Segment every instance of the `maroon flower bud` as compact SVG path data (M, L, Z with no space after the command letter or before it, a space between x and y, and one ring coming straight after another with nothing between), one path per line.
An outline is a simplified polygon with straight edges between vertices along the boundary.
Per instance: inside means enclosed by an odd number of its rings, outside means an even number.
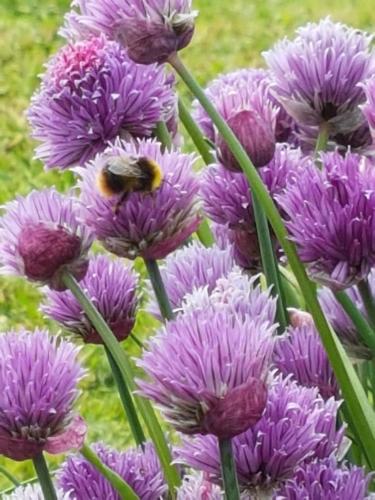
M77 263L75 262L81 251L81 241L79 237L70 233L63 228L51 229L41 224L35 224L24 228L20 234L18 249L24 263L24 270L27 277L31 280L45 282L49 281L53 283L55 288L61 288L62 284L60 283L59 276L63 270L67 269L78 274L80 280L86 272L87 266L87 261ZM74 263L73 267L69 265Z
M262 380L250 377L249 381L233 389L215 403L205 415L203 420L202 427L204 433L216 435L220 439L228 439L244 432L261 418L267 402L267 388Z
M256 168L264 166L270 162L274 155L276 142L275 137L275 133L271 124L263 121L258 113L252 110L242 110L235 114L226 121L244 148ZM242 171L242 170L226 142L220 135L217 141L220 160L227 169L234 171Z

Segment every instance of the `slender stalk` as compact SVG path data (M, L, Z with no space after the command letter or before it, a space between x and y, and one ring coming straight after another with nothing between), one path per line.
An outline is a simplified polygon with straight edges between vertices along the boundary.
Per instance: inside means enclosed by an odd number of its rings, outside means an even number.
M330 126L328 122L322 122L319 128L319 133L318 138L316 144L314 156L315 155L316 158L320 152L325 150L327 147L330 131Z
M1 474L7 478L10 482L12 482L15 487L19 486L21 483L9 472L6 469L0 465L0 474Z
M286 229L275 205L260 177L238 140L207 97L199 85L175 54L169 60L191 91L199 100L224 138L238 162L241 166L249 182L253 193L255 193L273 228L274 232L284 251L291 269L297 280L304 298L314 319L316 325L347 404L350 415L356 426L362 447L368 455L371 467L375 468L375 422L374 413L352 365L337 336L328 323L317 299L315 287L307 276L306 271L297 254L295 246L290 240Z
M221 468L222 474L223 484L225 495L226 500L240 500L240 495L235 464L233 456L231 441L230 439L219 439L219 444L221 463Z
M138 346L139 347L142 349L144 349L144 345L142 341L138 339L139 338L132 333L130 333L130 337Z
M347 294L343 291L340 292L336 292L335 296L337 300L351 319L358 332L362 339L369 348L373 350L375 355L375 333L365 318L357 308L353 302Z
M173 319L174 315L162 278L158 264L156 260L145 259L145 264L152 284L157 301L158 302L161 314L164 319L169 320Z
M208 165L214 163L215 159L208 144L203 135L199 127L194 120L190 114L186 106L181 98L179 98L178 105L179 112L179 116L184 127L191 138L196 148L200 154L204 162Z
M370 287L367 279L363 279L365 280L360 281L357 286L366 310L370 325L375 329L375 300Z
M285 300L284 293L281 286L281 281L271 239L268 223L267 219L257 197L253 193L252 197L254 214L258 237L262 263L267 284L269 286L273 285L271 292L274 296L278 297L277 304L277 312L276 317L279 325L278 330L280 334L283 333L288 325L288 316L285 304Z
M293 307L291 308L303 309L300 298L297 291L292 284L284 274L280 271L280 278L282 282L282 289L284 293L285 297L285 303L288 308ZM289 313L288 316L289 318Z
M41 452L32 459L33 463L43 494L45 500L57 500L57 496L47 465L44 457L43 452Z
M155 134L158 140L169 150L172 148L172 140L168 129L164 121L159 121L156 126L155 130Z
M137 446L142 445L146 440L142 427L138 418L132 397L125 381L110 352L106 346L104 347L112 373L114 379L125 411L130 428Z
M288 323L287 318L288 318L284 302L284 297L281 288L281 281L279 275L278 268L273 249L268 223L261 205L258 200L256 194L252 192L254 213L257 232L264 271L267 280L268 286L273 285L272 293L278 297L277 318L280 330L283 331ZM236 144L240 144L231 130L220 116L207 98L202 90L177 57L169 61L183 79L189 86L189 82L194 84L194 91L199 87L199 94L193 92L206 110L224 138L227 139L228 131L230 131L230 135L234 140ZM193 139L194 143L197 141L201 148L205 142L205 147L203 151L208 161L212 163L212 158L208 145L204 139L200 130L181 102L179 107L181 118L185 120L184 125ZM251 161L241 146L248 163L252 165ZM225 133L218 124L218 120L221 125L225 125ZM208 102L211 107L210 111L205 107ZM207 157L207 152L210 153L210 158ZM200 99L204 95L204 102ZM209 111L214 112L214 117ZM191 86L189 90L193 90Z
M80 452L86 459L90 463L105 477L116 490L119 494L120 498L124 500L139 500L139 498L131 487L124 481L122 477L110 468L103 463L95 452L85 444L84 444L80 451Z
M137 388L134 379L133 369L125 351L123 351L116 338L100 314L81 288L79 284L71 274L65 273L62 278L65 285L74 295L94 327L102 339L104 344L108 349L117 365L121 374L129 389L133 393ZM178 473L175 467L171 465L172 459L168 445L155 413L149 401L135 394L134 399L139 412L146 425L149 434L153 442L161 463L166 481L169 487L171 498L175 498L175 490L179 485L181 481Z
M211 247L215 242L215 240L207 220L208 219L204 219L200 225L196 232L201 243L206 247Z

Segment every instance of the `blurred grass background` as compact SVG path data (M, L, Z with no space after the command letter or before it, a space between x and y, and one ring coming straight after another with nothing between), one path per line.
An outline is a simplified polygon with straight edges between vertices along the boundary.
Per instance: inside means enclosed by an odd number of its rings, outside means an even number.
M0 0L0 204L10 200L17 194L25 194L32 189L54 184L61 190L71 185L72 179L69 173L44 172L42 165L33 159L33 148L24 114L31 95L38 85L38 76L42 71L44 62L63 42L56 33L69 6L69 0ZM279 37L291 35L294 29L300 25L330 15L334 20L341 21L371 32L375 23L375 13L373 0L332 0L326 3L307 0L193 0L194 7L200 11L194 41L182 55L199 80L204 83L219 73L241 67L262 65L261 51L268 49ZM122 410L115 393L109 372L98 348L85 348L82 354L83 361L89 368L89 374L84 383L80 406L80 411L89 423L89 440L103 440L118 447L123 446L130 442L128 431L122 420ZM40 292L23 280L0 277L0 331L6 331L10 329L44 327L46 323L38 309ZM33 474L29 463L19 464L0 458L0 464L10 470L21 480ZM136 331L142 337L157 325L142 311L138 316ZM138 351L129 342L126 347L134 356ZM10 484L0 475L0 489ZM47 324L52 329L57 332L56 325Z

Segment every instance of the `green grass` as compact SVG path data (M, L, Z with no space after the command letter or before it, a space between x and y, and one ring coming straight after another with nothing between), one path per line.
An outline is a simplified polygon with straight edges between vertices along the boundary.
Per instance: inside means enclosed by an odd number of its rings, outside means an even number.
M54 184L62 191L71 185L72 179L70 173L45 172L42 165L33 159L33 144L30 138L24 114L31 95L38 85L38 76L42 71L43 63L63 42L55 34L70 3L66 0L1 0L0 13L0 203L10 200L17 194L24 194L32 189ZM194 0L194 6L200 10L195 37L191 46L184 52L183 57L198 78L204 83L218 73L242 67L262 64L261 52L271 46L278 38L291 34L297 26L330 14L333 19L348 23L360 28L371 30L375 23L375 13L372 0L334 0L324 3L311 0ZM122 446L129 442L128 432L121 419L122 413L107 367L97 348L84 348L83 361L91 369L83 387L83 394L80 401L80 409L90 426L89 440L103 439L116 446ZM24 326L31 328L47 324L38 309L40 297L39 291L23 280L0 277L0 332ZM15 464L3 458L0 463L11 470L22 480L32 474L30 464ZM143 336L156 326L146 314L142 313L138 317L137 333ZM138 351L129 343L126 348L134 355ZM10 484L0 476L0 488ZM50 328L56 330L56 326L49 324Z

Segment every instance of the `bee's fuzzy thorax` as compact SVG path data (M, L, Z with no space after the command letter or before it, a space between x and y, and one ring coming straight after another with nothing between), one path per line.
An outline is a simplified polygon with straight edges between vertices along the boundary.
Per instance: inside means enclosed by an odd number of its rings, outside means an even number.
M163 173L160 167L156 162L152 161L149 162L152 171L152 175L151 190L153 191L159 188L160 187L163 180Z

